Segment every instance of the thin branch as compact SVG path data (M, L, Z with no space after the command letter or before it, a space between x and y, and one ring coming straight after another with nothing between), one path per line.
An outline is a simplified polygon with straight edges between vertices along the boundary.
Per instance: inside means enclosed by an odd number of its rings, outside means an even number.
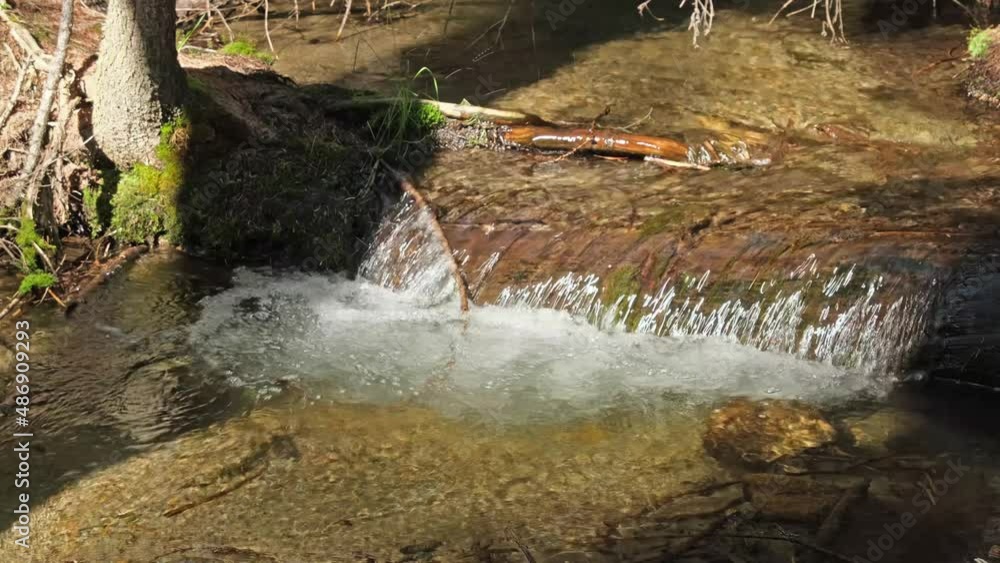
M271 37L270 33L269 20L269 0L264 0L264 22L265 34L268 44L272 54L276 54Z
M46 138L49 116L58 84L61 79L73 23L73 0L62 0L62 14L55 54L49 69L41 100L32 129L28 155L21 172L22 180L29 183L41 157L41 151ZM24 204L27 216L32 217L36 188L34 182L27 186L27 192Z
M6 107L0 117L0 130L2 130L13 111L16 105L22 89L28 71L30 67L30 60L22 64L18 63L14 58L14 62L18 67L18 74ZM13 54L9 46L5 44L7 50L13 59Z
M350 14L351 10L352 0L346 0L346 5L344 13L336 38L336 40L339 40L341 36Z

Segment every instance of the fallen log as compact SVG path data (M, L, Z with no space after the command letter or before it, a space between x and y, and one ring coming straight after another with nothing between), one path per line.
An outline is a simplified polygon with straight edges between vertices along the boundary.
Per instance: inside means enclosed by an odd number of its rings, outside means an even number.
M512 126L500 132L501 141L513 147L546 150L582 151L619 156L654 157L668 161L688 162L688 145L671 139L632 134L608 130L576 128L562 128L547 126Z

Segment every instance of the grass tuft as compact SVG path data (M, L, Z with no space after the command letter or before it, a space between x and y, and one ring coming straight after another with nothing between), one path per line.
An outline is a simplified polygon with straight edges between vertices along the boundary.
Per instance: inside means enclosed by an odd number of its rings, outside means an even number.
M248 57L257 59L269 65L275 63L275 56L271 53L265 51L259 50L255 42L245 36L241 36L224 45L220 50L224 54Z
M15 238L15 242L20 250L22 257L21 269L25 274L41 268L43 265L35 247L36 245L46 252L51 252L55 250L54 247L44 240L37 232L34 220L28 217L22 217L20 221L20 227Z
M970 30L967 47L969 55L974 59L978 59L984 57L988 52L993 41L992 29L974 29Z
M49 272L39 271L35 271L26 275L22 280L16 293L22 296L31 293L36 290L48 288L54 286L57 282L56 277Z

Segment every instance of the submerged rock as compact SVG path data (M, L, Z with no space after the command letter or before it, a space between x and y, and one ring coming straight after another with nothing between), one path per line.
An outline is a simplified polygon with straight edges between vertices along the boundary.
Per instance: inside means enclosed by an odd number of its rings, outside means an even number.
M798 401L780 400L753 401L745 398L737 398L714 410L709 419L704 441L706 449L716 458L725 461L733 460L756 464L773 462L778 459L831 443L837 434L832 425L824 419L818 409Z
M927 429L928 422L922 415L912 412L886 408L864 416L848 418L843 422L856 446L880 455L888 454L892 449L891 444L901 441L920 441L920 436L924 436Z

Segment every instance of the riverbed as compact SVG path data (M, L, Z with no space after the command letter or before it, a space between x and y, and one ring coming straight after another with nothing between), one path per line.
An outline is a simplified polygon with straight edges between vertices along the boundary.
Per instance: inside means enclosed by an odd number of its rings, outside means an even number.
M992 393L956 384L925 385L938 355L918 366L908 362L938 325L931 303L979 304L995 279L996 115L965 100L945 59L965 36L954 24L903 30L889 39L874 31L865 6L849 7L849 47L830 45L803 16L769 25L770 11L720 10L713 33L695 49L681 19L638 20L633 9L583 4L557 22L542 4L460 3L427 6L384 27L350 26L336 43L337 14L278 21L270 32L279 56L276 69L303 83L327 83L390 92L424 66L433 70L440 99L531 111L555 121L587 124L611 106L601 125L695 141L742 142L769 166L692 172L661 169L645 163L482 150L442 152L412 174L433 205L471 288L473 308L462 313L445 259L421 232L427 220L404 205L389 213L360 274L220 267L172 251L154 252L123 271L67 319L55 309L32 310L33 377L32 561L648 561L784 561L863 558L870 561L972 561L1000 542L1000 455ZM986 264L963 292L941 293L951 271ZM599 293L620 271L632 272L627 288L608 302ZM9 529L0 548L4 560L20 560ZM965 366L989 362L973 352L946 357ZM260 21L240 29L265 42Z

